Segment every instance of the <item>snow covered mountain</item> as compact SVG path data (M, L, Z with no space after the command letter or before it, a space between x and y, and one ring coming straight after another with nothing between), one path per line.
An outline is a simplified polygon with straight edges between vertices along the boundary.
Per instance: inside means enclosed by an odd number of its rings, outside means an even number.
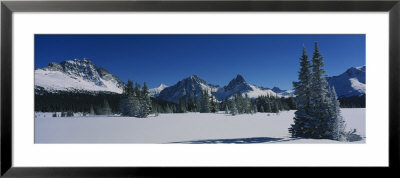
M201 91L208 91L210 95L213 95L217 100L221 101L227 98L231 98L239 92L244 96L246 94L251 98L256 98L262 95L281 96L276 94L276 93L269 89L257 87L246 82L244 78L240 75L231 80L227 86L221 87L215 85L209 84L205 81L196 75L193 75L180 81L176 84L172 86L168 87L164 89L159 93L158 98L161 99L173 102L178 103L181 97L187 99L190 93L194 96L199 97L201 96Z
M330 86L334 86L337 94L340 98L341 97L360 96L366 93L366 81L365 76L366 66L361 66L359 67L353 67L349 68L346 72L337 76L329 77L327 77L327 80Z
M277 87L273 87L272 90L273 91L279 95L279 96L286 97L294 97L294 91L293 89L285 90L281 90L281 89Z
M257 97L262 95L266 96L269 95L273 96L277 95L276 93L269 89L268 89L257 87L246 82L242 75L238 75L233 79L231 80L227 86L221 87L215 92L213 93L217 100L223 100L227 98L230 98L235 95L239 92L243 95L247 94L250 98L257 98Z
M161 91L158 96L158 98L168 101L178 103L180 98L182 97L182 98L186 99L188 98L190 94L197 97L200 97L202 91L207 91L210 93L215 92L218 88L218 86L213 85L209 84L205 81L196 75L193 75L180 81L174 85L166 88Z
M149 89L149 93L151 97L157 97L160 93L160 92L169 86L162 84L159 84L161 85L155 88Z
M81 60L77 59L64 61L59 64L54 62L50 63L47 67L41 68L35 70L35 89L43 89L47 91L53 92L62 91L72 91L77 92L82 91L97 92L101 91L118 93L122 93L125 84L117 77L109 73L106 69L101 67L97 67L88 59L85 58Z

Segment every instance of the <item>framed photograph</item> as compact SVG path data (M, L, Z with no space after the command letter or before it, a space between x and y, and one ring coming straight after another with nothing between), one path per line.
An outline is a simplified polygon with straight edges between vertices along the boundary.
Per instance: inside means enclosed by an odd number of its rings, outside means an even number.
M95 177L157 176L178 175L182 166L191 172L214 167L233 169L241 167L277 168L322 167L398 168L398 109L399 32L400 11L398 1L215 1L36 1L3 1L1 7L1 173L5 176L62 176Z

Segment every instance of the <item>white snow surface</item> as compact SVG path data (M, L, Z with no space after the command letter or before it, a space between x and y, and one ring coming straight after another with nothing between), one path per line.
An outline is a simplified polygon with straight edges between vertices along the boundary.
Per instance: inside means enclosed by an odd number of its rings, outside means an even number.
M269 89L262 89L253 85L247 83L244 85L247 85L249 89L246 88L246 90L237 89L226 91L225 91L223 87L218 88L218 90L215 90L214 96L215 95L218 100L219 97L220 101L221 101L226 98L232 99L236 94L239 90L243 97L247 94L249 98L255 99L259 97L260 96L275 96L282 97L282 95L280 95Z
M287 98L290 97L295 97L294 93L294 89L291 89L287 90L282 91L284 92L278 93L276 94L279 96Z
M279 95L278 95L274 92L272 90L266 89L264 90L259 88L255 86L250 84L250 87L253 89L250 91L246 92L242 94L244 96L246 93L249 97L250 98L256 98L260 96L281 96Z
M366 85L365 83L361 83L357 78L350 78L349 80L351 84L351 87L355 90L356 90L361 93L365 93L366 91Z
M193 113L171 114L161 114L156 117L153 115L147 118L143 118L112 116L81 116L77 114L73 117L52 117L52 113L35 113L35 143L365 143L365 139L357 142L339 142L331 140L321 139L299 139L291 138L288 129L293 122L294 110L282 112L278 115L271 113L261 113L231 116L221 113ZM343 116L347 123L348 130L355 128L358 134L365 138L365 108L358 108L356 109L342 109Z
M104 86L100 86L90 81L86 80L79 76L69 75L60 71L54 71L38 69L35 72L35 86L39 86L43 88L48 91L74 91L78 90L93 91L97 92L98 91L105 91L119 93L123 92L122 88L117 88L115 81L111 80L105 80L101 78L100 79L104 84Z
M159 86L155 88L149 89L149 95L153 97L157 97L160 93L161 91L168 87L168 86L164 84L160 84Z

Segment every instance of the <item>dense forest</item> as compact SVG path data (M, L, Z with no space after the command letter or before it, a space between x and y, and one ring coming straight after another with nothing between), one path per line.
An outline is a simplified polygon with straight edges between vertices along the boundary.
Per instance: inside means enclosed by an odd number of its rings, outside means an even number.
M35 92L35 112L69 112L79 112L90 113L92 107L94 112L94 113L99 115L103 114L105 105L110 108L111 113L120 113L120 107L122 95L109 92L100 92L96 93L84 92L61 92L53 93L42 90ZM205 94L203 96L197 97L189 97L185 100L181 99L179 103L175 103L151 97L152 113L172 113L195 112L211 112L224 111L228 109L229 114L233 103L227 100L224 100L218 103L212 96ZM292 97L285 98L283 97L261 96L255 99L251 99L237 95L234 97L235 107L239 107L238 113L245 113L246 111L255 112L272 112L274 113L283 110L296 110L296 98ZM345 108L365 108L365 95L361 96L354 96L346 98L339 98L340 107ZM249 109L243 109L243 107L247 107Z

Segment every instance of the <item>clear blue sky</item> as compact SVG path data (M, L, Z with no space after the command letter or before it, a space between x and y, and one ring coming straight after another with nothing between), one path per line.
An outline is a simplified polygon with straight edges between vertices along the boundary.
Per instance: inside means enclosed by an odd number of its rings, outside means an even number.
M125 82L129 79L140 83L147 82L150 88L155 87L162 83L170 86L182 79L195 73L209 83L224 86L239 73L250 83L258 86L271 87L277 86L283 89L292 89L292 81L297 80L297 73L299 69L299 58L302 52L302 45L304 44L311 60L315 40L319 43L319 48L324 58L325 68L329 76L342 74L347 68L365 65L365 35L35 35L35 68L41 68L52 62L61 62L65 60L87 57L97 66L102 66Z

